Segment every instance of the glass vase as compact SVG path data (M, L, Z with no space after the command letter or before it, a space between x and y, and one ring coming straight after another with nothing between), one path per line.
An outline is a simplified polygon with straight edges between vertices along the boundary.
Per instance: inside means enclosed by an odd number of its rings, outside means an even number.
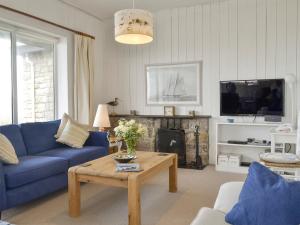
M136 143L131 141L126 141L127 149L127 154L133 156L137 155L136 154Z

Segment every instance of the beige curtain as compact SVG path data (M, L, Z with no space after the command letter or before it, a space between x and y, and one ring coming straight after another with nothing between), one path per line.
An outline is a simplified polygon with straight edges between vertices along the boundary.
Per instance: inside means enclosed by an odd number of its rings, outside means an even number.
M76 34L74 42L75 44L75 65L74 88L74 118L81 123L92 125L93 119L94 109L93 105L94 105L93 93L94 94L93 86L94 80L94 40L88 37L82 36Z

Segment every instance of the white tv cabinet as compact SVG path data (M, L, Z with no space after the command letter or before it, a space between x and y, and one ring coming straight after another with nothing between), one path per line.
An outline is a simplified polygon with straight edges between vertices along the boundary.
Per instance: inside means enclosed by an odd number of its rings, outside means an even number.
M271 130L277 127L281 123L235 123L221 122L216 124L216 170L219 171L231 172L240 173L247 173L249 166L243 166L235 167L219 165L218 162L218 155L223 153L224 154L242 154L242 162L250 163L256 160L259 160L259 154L265 152L266 149L270 149L272 147L270 145L260 144L231 144L227 142L230 140L245 141L249 138L254 138L257 140L262 140L271 141Z

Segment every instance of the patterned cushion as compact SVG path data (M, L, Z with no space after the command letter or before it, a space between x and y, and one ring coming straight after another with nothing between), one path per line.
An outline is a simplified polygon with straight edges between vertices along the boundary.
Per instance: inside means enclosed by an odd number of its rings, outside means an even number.
M66 113L64 113L62 118L61 121L60 125L57 132L55 136L55 138L59 138L61 135L68 122L69 121L87 131L91 130L90 129L90 126L88 125L81 124L75 121Z
M84 144L89 136L89 132L79 126L71 121L72 120L69 120L66 125L62 133L58 139L56 141L67 145L71 147L78 148L82 148Z
M2 134L0 134L0 161L1 161L8 164L18 164L19 162L14 148L10 141Z

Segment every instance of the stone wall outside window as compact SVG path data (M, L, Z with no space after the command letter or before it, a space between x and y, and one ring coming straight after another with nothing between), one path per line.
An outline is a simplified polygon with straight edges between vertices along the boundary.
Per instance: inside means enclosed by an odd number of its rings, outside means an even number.
M37 52L27 53L23 55L24 60L23 69L24 69L23 74L22 81L24 86L23 93L18 93L23 95L24 102L23 115L23 122L36 122L54 120L54 87L53 89L54 81L53 54L52 50L47 51L41 51Z

